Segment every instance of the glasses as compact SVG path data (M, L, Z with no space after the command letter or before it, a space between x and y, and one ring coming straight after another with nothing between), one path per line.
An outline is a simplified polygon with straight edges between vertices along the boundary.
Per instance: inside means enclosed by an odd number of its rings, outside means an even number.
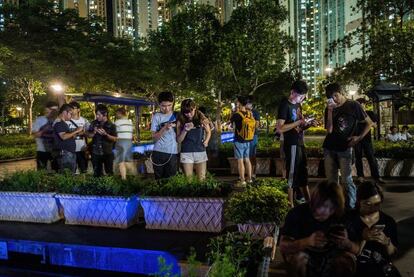
M364 205L362 206L371 207L377 207L381 205L381 202L375 202L365 201L361 201L361 206Z

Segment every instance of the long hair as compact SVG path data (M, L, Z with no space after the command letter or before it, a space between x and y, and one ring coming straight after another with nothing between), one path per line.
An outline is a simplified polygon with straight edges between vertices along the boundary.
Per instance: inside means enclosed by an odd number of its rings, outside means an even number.
M191 99L186 99L182 101L181 106L181 111L178 117L178 119L182 125L186 123L191 122L196 126L200 126L202 122L206 119L206 117L203 113L198 110L195 101ZM185 114L191 112L194 108L195 112L194 116L191 120L186 117Z
M310 207L312 211L314 211L323 205L325 201L330 200L334 204L335 208L335 216L338 217L342 216L344 214L345 206L345 199L342 187L336 183L327 181L323 181L318 184L312 194L310 202Z

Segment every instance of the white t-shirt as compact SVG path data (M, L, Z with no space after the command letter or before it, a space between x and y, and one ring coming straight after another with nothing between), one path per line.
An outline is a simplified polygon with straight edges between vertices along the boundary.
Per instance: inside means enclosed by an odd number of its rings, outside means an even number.
M401 134L399 133L393 134L389 133L389 135L388 133L386 138L388 138L386 139L392 142L396 142L400 140L401 140Z
M38 116L32 126L32 132L34 133L40 131L41 127L42 127L49 122L46 116ZM36 150L40 152L46 152L45 147L43 143L43 139L41 137L37 137L35 138L36 144Z
M171 154L176 154L178 153L177 149L177 145L175 128L171 128L164 132L162 137L157 141L155 142L154 146L153 151L156 151ZM177 120L174 114L155 113L152 118L151 125L151 132L158 132L162 128L161 124L171 121L175 121Z
M406 140L406 141L411 139L412 137L412 135L411 134L407 132L408 133L401 133L400 136L401 140Z
M68 125L71 132L78 128L78 127L82 127L84 130L88 130L90 125L87 119L84 118L80 116L79 119L72 119L72 121L78 126L76 126L70 121L66 121L66 122ZM75 140L76 144L76 152L82 151L86 147L86 143L84 135L80 136L77 136Z
M117 137L119 139L128 139L132 140L133 136L133 124L131 120L127 118L123 118L116 120L115 123L114 123L116 127Z

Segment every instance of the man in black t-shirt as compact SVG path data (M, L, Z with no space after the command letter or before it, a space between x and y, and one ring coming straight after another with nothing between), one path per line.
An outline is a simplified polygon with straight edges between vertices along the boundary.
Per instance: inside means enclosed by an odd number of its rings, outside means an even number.
M112 123L108 121L108 108L104 105L101 104L97 106L96 113L96 120L92 121L88 132L88 136L92 138L92 144L91 159L93 167L95 177L99 177L103 175L103 165L105 168L105 172L108 176L113 174L113 164L114 156L113 151L114 143L117 139L116 126Z
M358 102L352 100L348 100L345 96L340 85L336 83L332 83L325 88L328 101L327 107L325 110L325 128L328 133L323 143L325 172L328 181L338 183L338 170L341 170L341 183L346 187L348 202L347 206L354 209L356 198L356 188L352 178L352 147L362 140L367 134L373 124L371 120ZM365 128L356 136L356 130L358 123L365 121Z
M372 178L378 183L383 184L384 182L379 175L378 165L375 157L374 156L374 151L372 143L371 129L359 143L354 147L355 151L355 167L356 165L358 179L363 179L364 175L363 162L362 158L364 153L369 165ZM370 111L365 111L373 123L373 127L376 127L378 121L378 117L374 112ZM359 122L357 126L357 134L362 133L365 127L365 122ZM356 100L360 104L363 109L366 102L364 98L360 98Z
M306 156L303 138L305 129L316 125L316 121L311 119L308 120L303 117L301 104L306 97L308 89L307 84L301 80L293 82L289 97L281 102L278 109L277 130L278 134L283 134L284 138L284 147L286 170L286 176L288 176L288 196L290 204L293 208L294 200L294 188L300 188L307 202L310 198L308 184L308 177Z
M335 183L329 183L326 180L317 186L313 191L310 202L302 204L290 210L281 229L280 246L280 250L288 266L288 276L352 276L355 270L355 256L358 252L359 248L356 244L349 240L344 225L341 225L341 218L344 212L344 197L342 189Z
M76 153L75 155L76 147L75 138L79 133L83 132L83 128L79 127L73 131L71 131L66 121L70 121L72 117L73 108L70 104L65 104L61 106L59 113L59 119L53 126L55 137L55 148L58 152L58 156L57 159L59 168L59 172L63 172L65 169L69 169L74 174L76 170Z

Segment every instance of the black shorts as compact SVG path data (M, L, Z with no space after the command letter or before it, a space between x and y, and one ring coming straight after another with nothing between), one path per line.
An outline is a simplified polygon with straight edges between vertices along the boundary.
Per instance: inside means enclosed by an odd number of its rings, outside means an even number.
M286 175L288 179L288 187L303 187L308 185L307 156L306 158L305 147L302 145L284 145L285 158L286 170Z

